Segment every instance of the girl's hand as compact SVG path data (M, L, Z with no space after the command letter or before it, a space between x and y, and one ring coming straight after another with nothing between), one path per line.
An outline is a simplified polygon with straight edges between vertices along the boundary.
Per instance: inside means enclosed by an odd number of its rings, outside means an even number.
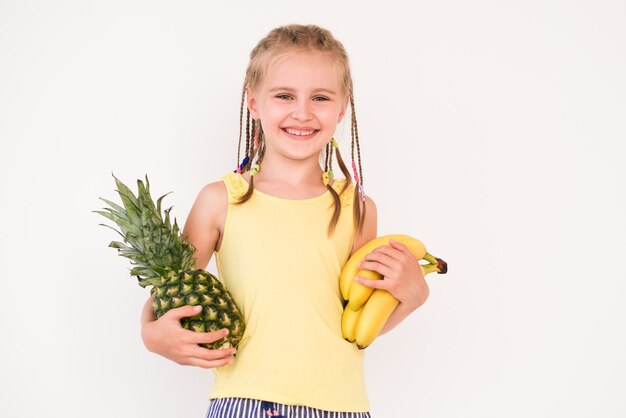
M387 290L406 307L412 310L416 309L425 302L429 294L429 289L417 260L406 246L394 240L390 240L389 245L380 247L365 256L358 268L379 272L383 276L383 280L370 280L357 276L355 280L367 287Z
M196 332L184 329L180 324L180 318L196 315L202 307L196 306L185 306L170 310L156 321L152 315L151 300L147 301L142 317L142 337L144 344L148 350L167 358L181 365L188 365L206 368L213 368L223 366L234 361L233 355L237 351L233 348L212 350L199 346L200 343L210 343L220 339L227 335L228 329L222 329L218 331L205 333Z

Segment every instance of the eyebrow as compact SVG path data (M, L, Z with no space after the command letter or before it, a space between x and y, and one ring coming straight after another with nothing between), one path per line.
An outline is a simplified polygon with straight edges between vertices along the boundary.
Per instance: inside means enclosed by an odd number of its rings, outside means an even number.
M271 93L278 91L283 91L292 92L296 91L292 88L288 87L284 87L278 86L279 87L274 87L269 90L270 94ZM337 93L333 90L328 89L324 88L320 88L318 89L314 89L313 92L316 93L326 93L330 95L336 95Z

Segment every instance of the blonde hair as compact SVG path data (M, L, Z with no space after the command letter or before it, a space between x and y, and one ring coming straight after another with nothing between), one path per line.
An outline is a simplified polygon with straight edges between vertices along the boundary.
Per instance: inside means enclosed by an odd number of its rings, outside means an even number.
M331 58L339 71L341 95L349 98L351 113L351 149L353 165L356 177L356 164L358 164L358 177L353 204L354 226L357 232L362 229L365 215L364 195L362 195L363 179L361 165L360 148L353 94L353 86L347 53L341 43L327 30L315 25L294 25L280 26L272 30L265 38L261 39L251 52L243 86L240 109L240 123L237 164L241 161L241 142L243 130L244 108L247 87L256 88L263 82L270 65L282 56L295 52L314 52L321 53ZM264 135L260 122L251 119L249 110L246 106L245 127L245 159L238 168L242 173L251 170L253 166L262 162L265 151ZM333 149L336 153L338 164L346 179L344 187L338 194L329 183L327 187L333 197L334 211L329 226L328 235L332 234L340 217L341 207L340 195L347 191L352 181L352 177L342 158L338 148L333 148L329 142L324 149L324 171L332 170ZM250 198L254 190L254 175L251 175L248 190L236 203L241 204ZM357 161L355 161L355 147L357 156Z

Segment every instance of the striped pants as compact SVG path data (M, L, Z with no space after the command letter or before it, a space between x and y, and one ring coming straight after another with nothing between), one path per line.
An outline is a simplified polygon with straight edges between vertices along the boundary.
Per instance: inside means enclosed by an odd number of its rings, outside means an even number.
M277 403L245 398L218 398L210 401L207 413L206 418L311 418L370 418L369 412L345 412L327 411L299 405L285 405Z

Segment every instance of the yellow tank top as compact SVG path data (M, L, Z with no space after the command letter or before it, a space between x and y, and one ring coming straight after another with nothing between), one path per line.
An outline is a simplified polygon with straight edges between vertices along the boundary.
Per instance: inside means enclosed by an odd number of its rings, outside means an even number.
M334 205L330 191L311 199L291 200L268 195L255 189L251 198L240 205L234 205L234 200L246 192L249 183L239 174L229 173L221 178L228 191L228 208L220 250L216 254L216 262L219 276L244 314L246 329L234 362L214 370L215 382L210 398L239 397L258 399L292 405L304 405L324 410L364 412L370 409L364 385L363 352L342 338L341 329L342 301L338 281L341 269L349 257L354 238L352 207L353 186L341 195L342 211L334 234L329 239L327 232ZM346 182L342 178L331 185L339 193Z

